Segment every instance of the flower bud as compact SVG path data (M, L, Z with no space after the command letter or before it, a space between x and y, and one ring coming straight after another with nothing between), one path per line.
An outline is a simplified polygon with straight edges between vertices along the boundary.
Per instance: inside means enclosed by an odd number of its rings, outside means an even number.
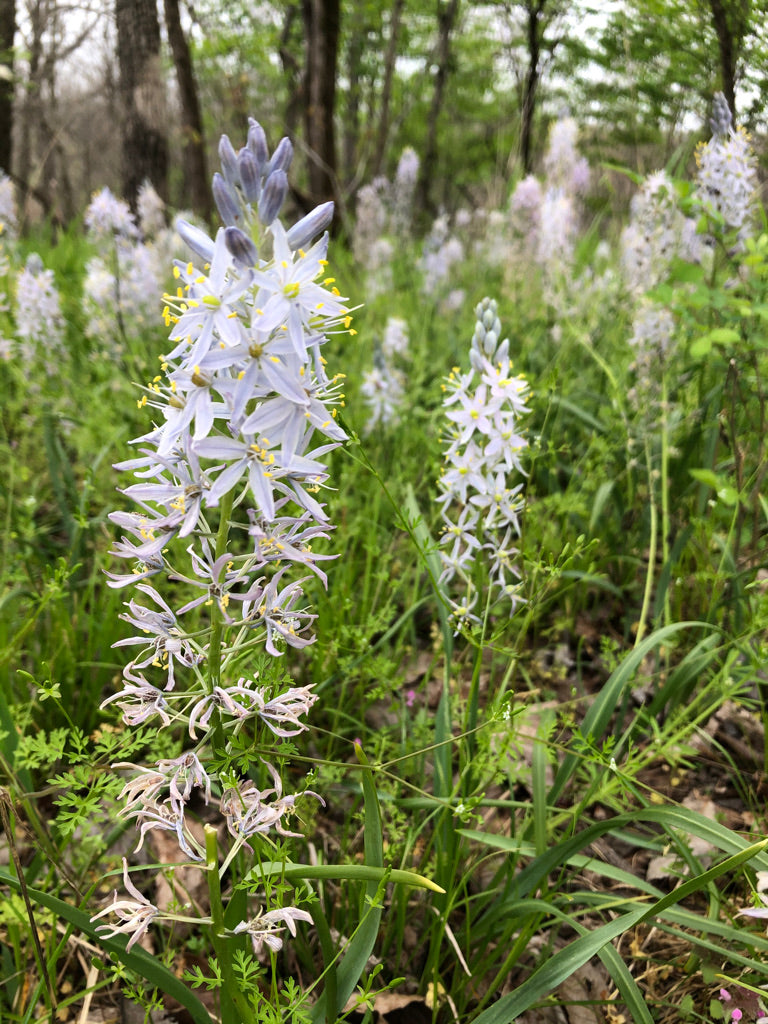
M222 135L218 148L218 152L222 170L224 177L229 185L234 188L239 182L239 177L237 165L237 155L227 135Z
M253 241L238 227L229 226L225 230L225 243L228 250L236 261L247 266L255 266L258 262L258 251Z
M238 155L238 169L244 197L248 203L256 203L261 193L261 179L258 161L250 149L242 148Z
M181 218L177 218L175 222L175 229L187 246L206 263L212 260L214 252L214 242L200 229Z
M293 155L293 147L288 137L283 137L278 144L269 163L268 175L280 169L285 172L289 169Z
M242 221L242 212L234 188L228 184L222 175L217 172L214 176L212 187L213 196L222 221L226 225L234 225Z
M259 218L265 226L269 226L277 217L288 192L288 180L285 171L278 169L270 173L263 188L258 206Z
M726 138L728 135L733 123L732 115L727 100L722 92L716 92L713 98L713 105L712 116L710 120L710 125L713 135L720 138Z
M252 152L255 158L259 169L259 174L263 173L269 159L268 147L265 132L259 123L254 118L249 118L249 126L247 144L248 149Z
M287 233L287 241L290 248L294 251L305 247L319 234L328 227L333 218L335 204L331 201L318 206L289 229Z

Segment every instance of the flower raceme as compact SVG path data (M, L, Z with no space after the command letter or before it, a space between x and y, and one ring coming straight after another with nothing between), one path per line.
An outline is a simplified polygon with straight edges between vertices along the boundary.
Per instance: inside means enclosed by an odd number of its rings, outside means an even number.
M217 774L212 765L227 761L230 741L251 739L260 749L296 737L307 728L303 721L316 698L310 687L281 688L269 672L233 675L233 665L243 666L242 648L261 642L269 659L312 642L311 625L316 616L305 607L303 585L311 576L327 580L318 563L329 557L311 549L332 528L320 496L327 479L326 456L347 438L336 419L342 376L328 377L321 350L330 332L350 332L351 313L327 271L328 226L333 204L324 204L286 230L278 218L286 192L292 145L284 138L270 157L262 128L251 119L246 146L237 153L225 136L219 147L222 171L214 176L213 195L225 226L212 239L194 225L178 220L176 229L193 253L191 261L175 261L176 292L165 296L164 320L169 330L169 349L138 403L154 416L151 429L133 442L137 453L115 467L135 478L122 492L138 510L113 512L110 519L125 532L111 554L130 563L130 572L109 573L112 588L136 586L122 618L137 630L116 645L138 651L123 669L123 688L103 702L117 704L127 725L182 726L192 745L178 758L146 767L122 764L114 767L136 773L124 784L125 816L135 819L142 841L155 829L173 832L187 858L200 861L204 852L189 822L189 801L196 790L220 810L233 841L224 865L259 835L296 836L286 825L302 795L285 794L278 770L259 753L272 784L262 791L251 778ZM309 918L304 910L265 906L239 929L249 932L256 948L279 949L279 932ZM159 913L127 883L134 900L116 900L97 917L114 911L120 923L100 926L107 934L130 933L132 945ZM190 599L172 599L184 586L192 591ZM163 597L162 577L174 584Z
M502 342L496 302L486 297L476 308L477 320L470 350L470 371L463 375L456 368L443 384L445 413L448 424L444 456L445 465L439 484L444 525L441 541L442 583L460 582L464 590L461 599L449 601L457 628L480 619L473 611L479 595L474 569L479 564L490 565L490 596L493 600L504 598L510 602L512 615L521 599L512 538L520 533L519 516L523 508L522 483L514 483L516 475L524 474L520 453L528 446L519 430L518 421L526 412L527 381L521 376L512 376L508 339Z

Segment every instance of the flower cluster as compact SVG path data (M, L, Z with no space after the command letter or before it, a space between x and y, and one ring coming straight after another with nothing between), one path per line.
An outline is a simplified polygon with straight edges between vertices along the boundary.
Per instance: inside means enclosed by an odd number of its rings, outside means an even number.
M658 171L647 176L631 203L630 220L621 237L621 268L628 290L636 297L656 286L664 279L674 258L678 257L693 262L697 261L700 255L700 239L696 232L696 223L680 211L674 184L664 171Z
M456 629L480 619L474 610L480 593L475 580L475 567L490 568L490 599L507 598L513 614L521 599L514 541L520 532L519 519L523 507L522 484L513 482L516 476L524 473L520 455L528 445L519 428L520 417L528 412L526 401L528 386L523 376L513 376L508 340L502 340L496 302L486 297L476 308L477 321L470 348L470 370L463 375L456 367L443 385L445 413L448 425L444 456L445 466L439 484L444 527L441 540L442 582L449 584L457 580L463 585L460 598L450 601Z
M369 410L369 416L365 426L365 432L370 433L375 427L397 422L399 411L404 395L405 380L404 375L397 365L397 360L407 357L408 349L407 324L401 318L389 317L381 344L374 353L374 367L364 374L360 391Z
M413 149L409 147L402 151L393 182L381 175L359 189L356 198L356 222L354 236L354 256L367 275L367 292L373 296L385 293L392 287L392 263L395 253L395 243L409 235L412 227L414 198L419 168L419 158Z
M180 254L180 245L175 233L165 228L163 203L151 187L146 183L140 191L138 199L139 221L135 218L127 204L105 188L94 195L86 212L85 220L88 236L99 252L87 263L84 287L84 305L88 336L96 340L119 337L114 347L119 352L126 342L156 322L156 310L167 282L167 267L172 256Z
M464 293L450 290L454 275L455 268L465 260L465 246L453 231L448 216L442 213L434 221L432 227L423 244L423 253L420 263L423 279L422 291L424 295L432 299L443 299L441 306L444 312L458 308L464 298Z
M636 353L633 368L636 378L636 385L629 394L630 400L642 415L655 420L661 368L667 365L675 330L675 320L671 312L646 294L664 281L675 258L697 263L701 256L701 240L694 221L683 214L678 205L678 195L673 182L663 170L648 175L630 204L631 218L621 237L621 268L624 284L634 305L630 344Z
M281 688L282 683L242 675L242 650L261 642L272 659L311 643L313 614L304 606L303 585L312 574L325 583L321 555L313 547L331 528L320 494L328 475L324 459L346 436L336 421L340 379L328 376L321 350L330 330L350 330L350 312L326 270L331 203L322 205L286 231L278 216L287 194L292 145L284 138L270 157L263 129L251 120L247 145L237 153L225 135L219 147L222 171L214 176L213 193L224 224L213 239L183 219L176 226L195 258L175 264L176 292L165 296L170 348L138 404L153 411L154 427L135 441L136 455L116 467L135 476L123 492L138 510L113 512L110 519L125 532L112 554L129 562L127 573L110 573L110 587L136 586L122 617L135 631L116 645L135 652L123 671L123 688L103 702L118 705L128 726L152 721L164 729L181 723L192 744L179 757L146 767L118 765L134 772L123 787L124 815L135 820L142 841L155 829L172 832L186 857L200 861L204 852L188 818L193 793L206 804L217 804L233 842L226 861L261 835L296 836L287 823L296 811L297 795L285 793L279 771L262 757L264 786L230 771L219 776L210 765L212 752L220 758L233 738L259 734L263 743L295 737L306 728L302 720L316 699L310 687ZM257 947L277 948L279 930L307 917L305 912L277 908L243 924ZM163 576L193 591L191 599L172 607L155 581ZM133 917L139 931L153 915L141 904ZM129 911L119 900L113 905L119 916ZM126 920L114 930L129 931Z
M713 135L709 142L700 144L696 151L697 173L697 194L705 211L722 221L725 230L737 231L740 241L749 236L757 187L756 159L745 129L733 127L731 112L723 95L719 93L715 95L712 125Z
M544 168L548 188L557 189L563 193L571 196L582 195L587 192L590 182L590 172L587 160L578 154L577 148L578 134L578 126L574 118L565 113L555 120L551 127L548 142L548 148L544 158Z
M19 353L22 363L29 368L32 364L42 365L48 377L55 377L59 375L64 341L64 322L60 307L59 294L55 284L53 270L45 269L39 255L33 252L27 259L25 266L18 275L16 283L16 306L15 310L16 334L20 342Z
M580 215L578 198L588 190L590 178L589 167L585 158L579 156L576 147L578 131L575 119L564 115L554 122L550 130L548 148L544 158L545 177L543 183L532 175L523 178L517 185L510 198L509 219L513 242L520 251L518 259L533 258L542 269L549 282L554 283L562 276L572 261Z
M0 236L4 240L12 240L16 238L18 223L18 219L13 182L6 174L0 171Z

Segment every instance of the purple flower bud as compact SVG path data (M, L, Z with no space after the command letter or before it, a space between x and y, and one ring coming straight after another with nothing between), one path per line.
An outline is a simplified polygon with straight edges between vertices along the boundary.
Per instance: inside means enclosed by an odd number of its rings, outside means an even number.
M305 247L332 222L334 211L334 203L330 201L318 206L289 229L286 236L289 247L294 251Z
M260 174L264 170L269 159L268 147L265 132L259 123L252 118L249 118L249 126L247 144L248 148L253 154L256 159Z
M219 156L224 177L229 185L234 187L239 184L239 178L236 153L227 135L222 135L218 149Z
M722 92L716 92L713 98L713 106L712 115L710 119L710 126L714 136L720 138L727 138L733 123L733 117L727 101Z
M190 249L197 255L202 258L204 262L209 262L213 259L214 249L214 242L200 229L180 218L175 221L175 227L177 232Z
M258 201L261 191L261 181L259 163L250 149L242 148L238 155L238 168L244 196L247 202L254 203Z
M235 260L247 266L255 266L258 262L258 251L253 241L238 227L229 226L225 230L225 245Z
M283 137L278 144L269 163L268 175L278 170L282 170L286 172L289 168L293 157L293 147L288 137Z
M234 188L227 183L222 175L217 172L214 176L212 188L213 196L219 213L224 224L229 226L234 225L242 221L242 212Z
M270 173L264 186L258 205L259 218L265 226L269 226L277 217L288 192L288 180L285 171L278 169Z

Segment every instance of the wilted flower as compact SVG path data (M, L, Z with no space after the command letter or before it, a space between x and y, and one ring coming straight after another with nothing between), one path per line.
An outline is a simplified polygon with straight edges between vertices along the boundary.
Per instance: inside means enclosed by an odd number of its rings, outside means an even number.
M117 890L113 895L113 902L91 918L91 921L95 921L109 914L115 914L120 924L100 924L95 931L107 938L125 933L131 936L126 948L129 952L133 946L147 931L151 923L159 915L159 910L142 895L129 879L127 860L123 857L123 872L124 886L133 899L118 899Z

